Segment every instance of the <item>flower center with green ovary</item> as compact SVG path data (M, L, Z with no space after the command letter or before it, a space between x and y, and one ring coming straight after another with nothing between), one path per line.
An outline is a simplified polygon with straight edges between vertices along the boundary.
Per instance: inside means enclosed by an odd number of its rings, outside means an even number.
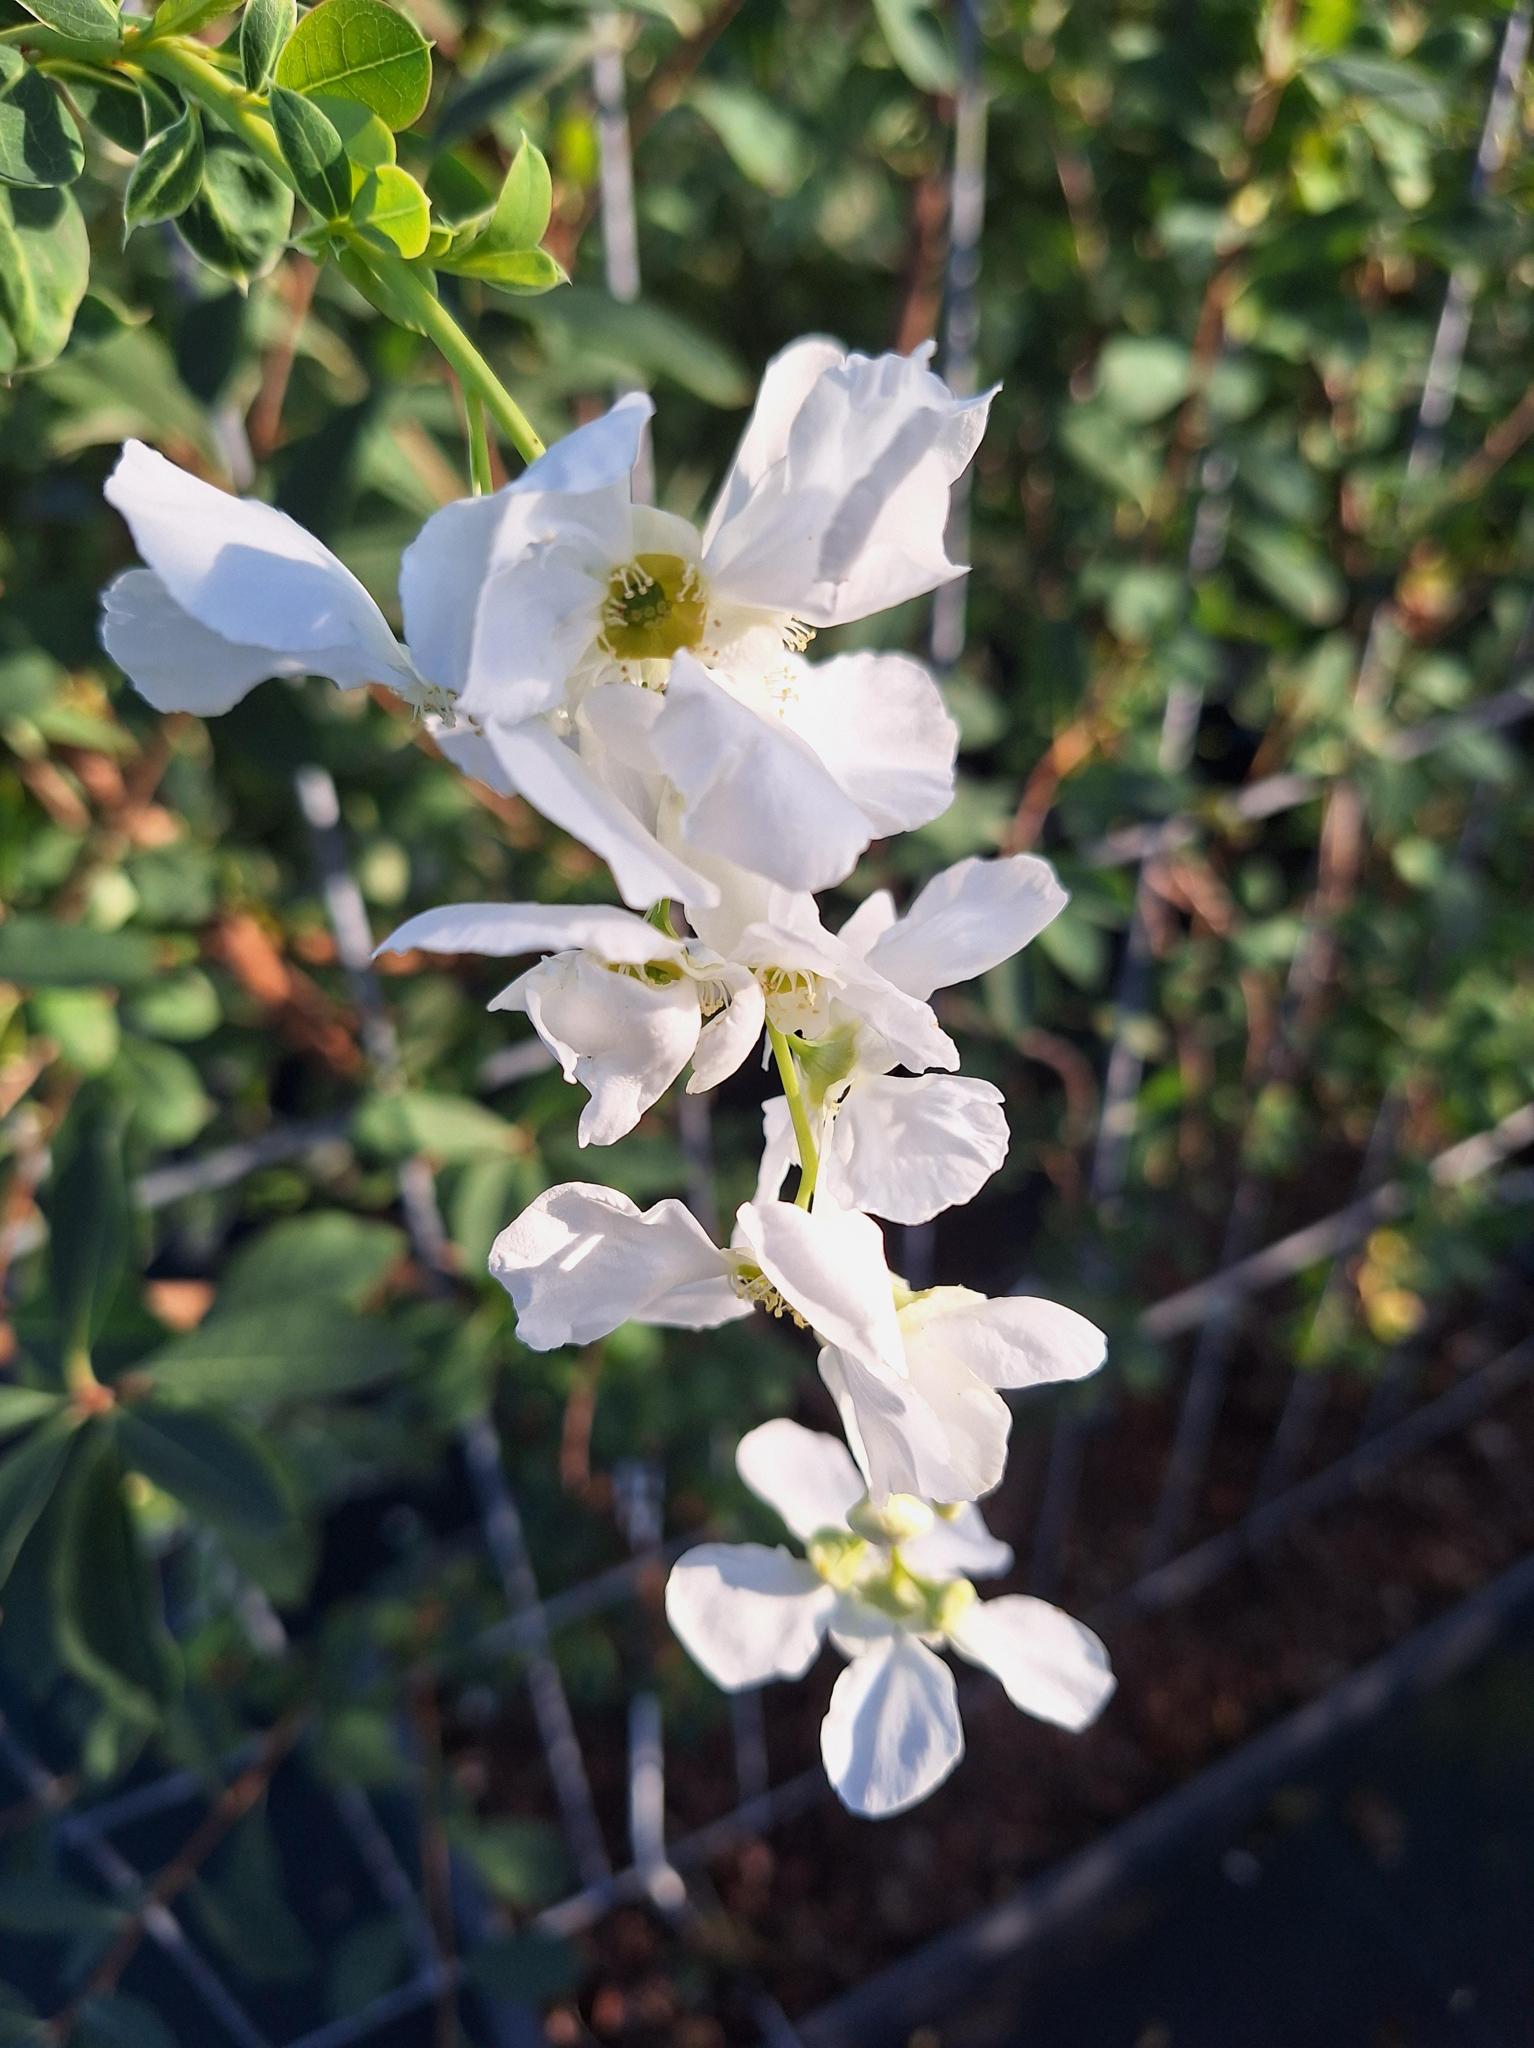
M602 641L618 661L664 660L682 649L696 648L703 638L706 619L704 588L695 565L674 554L643 553L612 571L602 609Z

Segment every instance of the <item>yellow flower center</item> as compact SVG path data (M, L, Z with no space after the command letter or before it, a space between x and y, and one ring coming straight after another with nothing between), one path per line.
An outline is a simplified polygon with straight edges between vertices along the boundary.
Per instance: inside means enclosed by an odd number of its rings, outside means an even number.
M669 553L641 553L612 572L602 610L604 644L618 661L666 660L680 650L698 646L704 635L706 607L702 583L694 564Z

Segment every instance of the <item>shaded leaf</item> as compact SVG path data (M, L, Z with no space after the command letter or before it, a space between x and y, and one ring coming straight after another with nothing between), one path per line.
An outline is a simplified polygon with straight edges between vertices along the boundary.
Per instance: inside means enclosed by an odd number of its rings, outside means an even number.
M0 1589L5 1584L26 1541L57 1488L78 1437L71 1417L61 1414L36 1429L26 1440L0 1453Z
M71 193L63 189L0 188L0 373L41 368L54 360L65 346L89 278L89 249L83 217Z
M261 1447L247 1433L221 1417L155 1402L142 1402L118 1409L113 1423L124 1464L182 1502L193 1514L220 1526L228 1524L259 1537L279 1535L291 1518L292 1504L282 1479Z
M205 154L200 118L195 108L188 105L174 123L152 135L130 174L124 198L124 220L128 230L176 217L195 199L202 181Z
M37 915L17 915L0 922L0 978L29 986L129 985L149 979L157 970L157 947L153 938L140 932L97 932Z
M65 1352L89 1350L104 1321L127 1268L132 1236L132 1215L122 1151L122 1116L116 1103L97 1088L80 1094L54 1149L54 1168L48 1194L50 1280L54 1304L61 1322Z
M232 1309L328 1297L357 1311L404 1252L404 1234L392 1225L335 1211L296 1215L271 1226L235 1253L219 1288L217 1312L221 1317Z
M279 142L302 200L320 220L332 221L347 213L352 197L351 173L340 135L324 113L303 96L279 85L272 88L269 105Z
M140 1720L154 1720L176 1687L178 1661L164 1624L155 1570L138 1543L123 1493L121 1470L110 1442L100 1434L75 1461L63 1503L64 1513L53 1566L59 1647L67 1663L80 1676L101 1689L121 1712Z
M282 251L291 225L293 196L287 186L232 138L211 134L207 137L203 184L198 196L177 220L177 231L194 253L214 271L243 287L270 268Z
M360 1106L353 1119L354 1139L363 1149L396 1160L422 1154L440 1161L457 1161L488 1153L516 1153L525 1149L525 1137L519 1129L471 1099L423 1091L376 1096Z
M363 1319L334 1302L291 1300L266 1307L216 1312L199 1327L144 1361L141 1369L153 1375L157 1394L176 1401L245 1403L252 1405L334 1395L378 1384L405 1371L411 1362L409 1349L395 1332L377 1320Z
M63 1397L52 1390L5 1384L0 1386L0 1438L12 1436L59 1409Z
M297 24L297 0L248 0L240 20L239 51L242 75L247 89L255 94L266 91L279 56Z
M0 44L0 180L22 186L47 187L67 185L79 176L84 164L84 146L72 115L50 83L14 47Z

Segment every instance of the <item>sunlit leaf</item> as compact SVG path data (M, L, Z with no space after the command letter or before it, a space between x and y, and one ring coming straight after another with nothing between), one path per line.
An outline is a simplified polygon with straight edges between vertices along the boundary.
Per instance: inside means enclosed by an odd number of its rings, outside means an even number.
M371 110L392 129L408 128L424 111L431 84L430 47L412 21L382 0L323 0L300 21L277 65L277 83L296 92L356 100Z

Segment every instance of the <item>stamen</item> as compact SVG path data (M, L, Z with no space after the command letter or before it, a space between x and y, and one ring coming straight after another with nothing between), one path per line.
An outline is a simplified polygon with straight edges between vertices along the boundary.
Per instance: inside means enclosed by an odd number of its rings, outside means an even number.
M816 634L817 628L790 615L785 621L782 628L783 643L792 653L803 654Z
M753 1305L761 1307L775 1319L788 1318L800 1329L809 1328L806 1320L781 1294L759 1267L743 1266L736 1269L730 1280L735 1292Z
M679 651L696 647L703 639L706 609L703 585L695 564L679 556L661 553L643 553L612 570L601 610L602 627L601 644L614 658L623 663L666 660Z

